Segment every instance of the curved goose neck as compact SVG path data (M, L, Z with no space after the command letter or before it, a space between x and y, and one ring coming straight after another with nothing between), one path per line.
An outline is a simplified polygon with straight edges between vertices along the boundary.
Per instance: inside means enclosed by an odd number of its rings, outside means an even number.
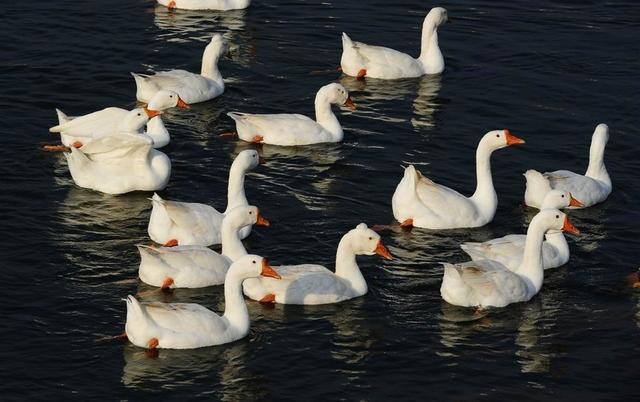
M219 46L209 44L205 49L203 54L201 70L201 75L214 81L218 83L223 84L223 78L218 68L218 63L220 56L220 51Z
M544 272L542 256L542 247L545 233L547 228L543 227L543 222L534 217L527 231L522 263L518 269L517 273L529 280L530 290L537 292L541 289L544 276Z
M368 288L365 280L357 264L356 255L352 248L349 234L346 234L341 240L338 246L336 257L336 266L335 274L350 283L352 289L359 294L365 294Z
M569 253L569 247L564 233L560 230L551 229L546 232L545 236L546 242L552 245L557 249L559 253L564 255Z
M471 198L479 209L485 214L492 216L495 212L498 203L497 196L493 185L491 167L491 155L493 151L485 143L481 141L478 146L476 153L476 168L477 184L476 189Z
M315 98L315 110L316 122L328 131L336 142L342 141L343 136L343 131L341 125L332 110L331 104L327 98L326 91L322 88L317 94Z
M221 231L222 243L222 255L228 258L232 262L248 254L240 238L240 232L241 227L239 227L233 215L226 215L223 219Z
M247 170L241 165L243 161L238 158L236 158L232 164L229 173L227 201L227 207L224 214L239 206L245 206L249 204L245 194L244 183Z
M242 286L244 279L241 275L239 275L231 268L227 273L224 284L225 302L225 311L223 317L229 322L229 328L226 330L232 330L240 334L248 333L250 323L249 316L243 293Z
M146 134L152 138L156 147L157 147L157 144L167 144L170 140L169 133L165 126L161 117L159 116L155 116L149 120L146 126Z
M584 175L603 182L607 185L611 187L611 181L604 163L604 155L606 144L606 140L596 134L593 137L590 148L589 161L588 169Z
M440 50L438 41L437 24L435 18L431 17L428 14L423 24L421 42L421 52L418 59L423 65L427 71L432 72L441 71L444 67L444 60Z

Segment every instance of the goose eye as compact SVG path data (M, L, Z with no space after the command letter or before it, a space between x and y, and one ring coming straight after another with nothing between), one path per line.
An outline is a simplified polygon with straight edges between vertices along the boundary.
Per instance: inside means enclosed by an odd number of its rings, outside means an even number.
M372 240L372 237L369 237L369 240Z
M171 96L170 94L170 98L173 98L172 94Z
M254 263L252 264L256 264L256 261L255 260L251 261Z
M558 215L556 215L556 219L559 219L560 216Z
M140 112L139 114L138 112L137 116L141 116Z
M252 211L250 211L249 214L252 215Z
M565 198L565 195L564 194L560 197Z
M497 134L496 137L499 138L500 136L500 134Z

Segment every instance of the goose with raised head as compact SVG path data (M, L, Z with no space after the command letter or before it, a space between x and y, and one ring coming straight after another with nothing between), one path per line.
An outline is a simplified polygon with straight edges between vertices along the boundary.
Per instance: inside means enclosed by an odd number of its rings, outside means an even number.
M171 9L198 10L213 10L224 11L244 9L250 6L251 0L157 0L159 4Z
M139 277L145 284L164 288L199 288L222 284L231 263L248 254L240 238L240 231L243 227L252 225L269 226L268 220L263 217L256 206L239 206L232 210L224 216L221 229L222 243L222 250L220 254L204 246L191 246L157 247L141 245L137 245L141 258L139 269Z
M62 143L66 146L70 146L77 141L85 145L95 139L125 131L129 132L126 121L127 115L131 112L122 108L111 107L88 114L75 117L68 116L60 110L56 108L59 124L48 130L53 133L60 133ZM189 105L180 98L178 94L172 91L162 90L155 94L149 103L143 109L149 119L146 125L146 131L137 131L138 133L148 135L154 141L154 148L160 148L167 145L170 141L170 137L160 115L162 111L175 107L188 109Z
M158 243L166 246L185 245L193 245L210 246L221 242L221 229L224 216L236 207L249 205L245 194L244 183L246 174L260 164L264 162L255 150L246 150L239 153L233 162L229 171L229 175L227 199L227 206L225 212L220 212L211 206L199 203L191 203L163 200L157 193L152 196L152 210L148 227L148 232L151 239ZM241 231L241 239L246 238L250 233L252 227L246 226Z
M121 194L133 191L155 191L163 189L168 182L171 171L171 163L167 155L153 148L153 142L149 137L122 133L97 139L79 148L71 147L70 152L65 154L70 172L74 181L78 186L110 194Z
M438 41L438 27L448 20L447 10L441 7L435 7L430 10L423 22L421 42L421 53L417 59L409 55L390 48L369 45L359 42L353 42L346 33L342 33L342 41L343 51L341 59L341 69L345 74L356 77L366 77L382 79L394 79L418 77L427 74L440 74L444 69L445 65Z
M474 260L482 260L487 259L499 262L511 270L515 270L521 265L526 241L526 235L518 234L513 234L490 240L482 243L470 242L462 243L461 248ZM570 249L562 230L549 229L546 234L542 249L544 269L560 267L568 262L570 255ZM559 209L569 207L581 207L582 203L566 191L552 190L547 193L543 202L541 210L550 208Z
M279 279L279 274L270 267L265 258L255 255L247 255L234 262L226 273L224 285L225 307L224 315L220 316L202 305L190 303L142 303L132 296L127 296L127 315L125 327L125 333L130 342L139 347L154 349L158 348L171 349L188 349L225 344L245 337L249 333L250 320L242 290L242 284L246 279L262 276Z
M527 231L524 253L520 266L514 272L498 261L486 259L457 264L444 263L444 273L441 288L441 296L447 302L454 305L468 307L503 307L513 303L528 301L538 293L542 287L544 276L542 251L544 236L549 229L562 230L576 235L580 232L572 225L568 217L562 212L556 209L546 209L539 212L533 219Z
M467 197L452 189L436 183L422 175L414 166L410 165L405 169L404 174L393 195L392 200L393 216L404 226L413 226L432 229L446 229L476 227L483 226L492 220L496 211L498 200L493 184L490 161L491 155L495 150L522 143L525 141L511 134L508 129L491 131L484 135L478 145L476 153L476 166L477 184L475 192L471 197Z
M218 68L218 62L221 56L228 52L228 44L221 34L214 34L210 42L205 49L202 60L201 73L197 74L182 70L173 70L155 73L151 75L131 73L135 80L137 88L136 97L140 102L149 102L157 92L164 89L176 92L185 102L192 104L210 100L222 94L225 88L223 78Z
M525 204L532 207L539 208L547 192L553 189L568 191L583 203L583 207L572 206L572 208L585 208L603 202L608 197L612 190L612 183L604 163L604 151L609 138L609 127L605 124L599 124L595 129L593 134L590 148L589 163L586 173L582 175L566 170L559 170L542 174L534 170L530 170L525 173L526 181Z
M372 255L377 254L386 259L392 259L391 254L382 243L379 235L362 223L342 237L337 250L336 258L335 273L321 265L309 264L276 267L282 278L280 281L272 281L267 278L254 278L244 282L244 293L250 298L263 302L272 302L286 304L314 305L335 303L361 296L367 293L368 289L366 281L359 268L356 259L356 255Z
M235 121L238 137L248 142L287 146L294 146L330 142L340 142L343 138L343 129L331 108L332 104L345 106L355 110L355 106L346 89L341 84L333 83L324 86L318 91L315 100L315 108L316 120L300 114L251 114L232 112L227 114Z

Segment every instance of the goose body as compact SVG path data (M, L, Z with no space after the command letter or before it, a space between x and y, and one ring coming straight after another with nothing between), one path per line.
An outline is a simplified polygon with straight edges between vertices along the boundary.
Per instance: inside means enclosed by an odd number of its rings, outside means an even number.
M528 206L539 208L547 192L556 189L570 192L575 197L583 204L582 208L587 207L603 202L608 197L612 190L612 183L604 163L604 151L609 138L609 130L607 124L599 124L593 134L590 150L589 165L586 173L582 175L566 170L559 170L542 174L534 170L530 170L525 173L526 181L525 202Z
M240 238L240 231L244 226L256 224L268 226L269 222L261 216L258 208L251 206L239 206L224 216L222 226L222 254L203 246L154 247L141 245L137 245L141 258L139 273L140 279L147 284L159 287L184 288L198 288L222 284L231 263L248 254Z
M384 79L395 79L419 77L426 74L440 74L444 69L444 60L438 42L437 28L448 19L447 12L443 7L434 7L426 16L423 23L421 43L421 55L416 59L409 55L390 48L369 45L359 42L354 42L346 33L342 33L342 41L343 51L341 59L341 68L344 73L351 76Z
M132 296L127 296L127 315L125 329L127 337L134 345L145 348L188 349L224 344L243 338L248 334L250 323L247 309L242 292L242 284L245 279L262 275L278 278L278 274L268 264L264 258L254 255L247 255L232 264L226 274L224 289L225 297L225 313L221 316L201 305L190 303L141 303Z
M481 260L490 260L499 262L510 270L514 271L521 265L526 241L526 235L513 234L494 239L481 243L467 242L460 246L474 261ZM567 263L570 256L570 250L566 239L561 230L549 229L545 235L545 240L542 245L542 257L544 269L556 268ZM558 209L573 206L579 207L581 203L573 197L569 192L557 190L548 191L543 202L542 209L554 208Z
M441 288L441 297L450 304L466 307L503 307L513 303L528 301L539 292L542 286L544 275L544 271L542 259L542 245L545 232L550 229L563 230L578 234L577 230L570 222L565 214L556 209L545 209L536 215L529 226L521 265L514 271L510 270L500 262L486 259L457 264L444 263L444 273Z
M119 134L98 139L80 148L70 147L70 153L65 153L72 178L78 186L110 194L121 194L133 191L156 191L164 188L168 182L171 170L171 163L169 158L163 153L152 148L153 142L150 138L132 134Z
M476 191L471 197L467 197L452 189L436 183L425 177L411 165L406 168L402 179L398 185L392 198L392 206L395 219L405 225L412 225L417 227L433 229L447 229L483 226L492 220L495 214L498 200L493 185L490 162L491 153L495 150L524 142L505 129L492 131L486 134L481 140L477 148L476 157L477 184Z
M217 65L220 57L227 52L228 47L227 43L220 34L214 34L210 42L205 49L202 61L201 74L193 73L183 70L172 70L149 75L132 73L137 87L136 98L142 102L149 102L158 91L165 90L170 90L176 93L187 103L191 104L210 100L224 93L224 82Z
M346 89L341 84L333 83L321 88L316 95L315 102L316 120L300 114L250 114L234 112L227 113L235 122L239 138L245 141L285 146L307 145L328 142L340 142L343 138L343 130L331 108L331 104L344 105L356 109Z
M227 208L223 213L208 205L199 203L191 203L163 200L157 193L152 196L152 210L148 227L148 232L151 239L158 243L163 244L173 241L179 245L193 245L208 246L221 243L221 229L224 215L236 207L248 205L244 189L244 181L246 173L256 167L261 161L256 150L247 150L240 152L232 164L229 173L227 201ZM246 238L252 229L247 226L241 230L241 238Z
M60 133L62 143L66 146L70 146L77 141L85 145L96 139L124 131L128 131L126 125L126 119L130 111L115 107L110 107L88 114L75 117L68 116L60 110L56 108L59 124L48 130L53 133ZM172 107L188 108L189 106L175 92L165 90L157 92L144 110L149 119L146 125L146 131L138 130L137 133L149 136L153 141L154 148L161 148L169 143L170 137L159 113Z
M188 10L215 10L224 11L242 9L248 8L252 0L157 0L159 4L174 10L174 8Z
M262 301L266 300L284 304L295 304L312 305L336 303L366 294L368 290L366 282L356 262L356 255L369 255L378 254L390 260L391 255L381 242L379 235L364 224L360 224L354 229L344 235L339 244L336 259L336 269L335 273L320 265L310 264L276 267L282 279L275 282L264 278L255 278L245 281L243 288L245 295L252 299Z

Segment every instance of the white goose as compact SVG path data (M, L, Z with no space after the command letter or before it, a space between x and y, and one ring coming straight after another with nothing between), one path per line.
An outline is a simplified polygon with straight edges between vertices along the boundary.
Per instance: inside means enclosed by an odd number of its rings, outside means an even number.
M392 259L391 254L382 243L378 234L362 223L342 237L337 249L335 273L320 265L310 264L287 266L280 266L276 268L282 277L282 281L273 281L266 278L254 278L244 282L244 294L251 298L263 302L273 302L285 304L298 304L311 305L335 303L364 295L368 290L366 282L356 262L356 255L370 255L377 254L387 259Z
M560 170L542 174L534 170L530 170L525 173L526 181L525 203L529 206L539 208L547 192L553 189L568 191L583 203L583 208L597 204L604 201L612 191L612 183L604 163L604 151L609 138L609 130L607 124L599 124L594 131L590 148L589 164L585 176L566 170Z
M153 148L153 142L149 137L132 134L121 133L121 134L103 137L79 148L71 147L71 152L65 154L70 172L74 181L78 186L110 194L121 194L133 191L154 191L163 189L168 182L171 171L171 163L167 155Z
M542 251L544 235L549 229L563 230L574 234L579 234L578 230L573 226L565 214L556 209L546 209L539 212L533 219L528 229L522 262L516 270L512 271L499 262L491 260L480 260L457 264L444 263L444 272L441 293L442 298L450 304L467 307L503 307L512 303L528 301L539 292L543 284L544 274L542 255Z
M250 142L286 146L307 145L328 142L340 142L343 138L343 130L337 118L331 109L331 104L343 105L355 110L355 106L346 89L341 84L334 83L321 87L315 98L315 109L316 117L315 121L306 116L298 114L250 114L233 112L227 113L236 123L237 132L240 139Z
M416 59L409 55L386 47L373 46L358 42L353 42L346 33L342 34L343 53L341 59L341 69L345 74L356 77L367 77L383 79L395 79L417 77L427 74L440 74L444 69L444 60L438 44L438 37L437 28L448 20L447 11L441 7L434 7L426 16L423 23L421 43L421 55Z
M392 198L393 216L404 226L413 226L432 229L445 229L475 227L483 226L492 220L495 214L498 202L497 196L493 185L490 161L491 154L496 150L512 145L525 143L522 139L515 136L506 129L491 131L484 135L478 145L476 153L476 163L477 185L475 193L469 198L450 188L440 185L425 177L411 165L405 169L404 176L398 185Z
M467 242L460 246L474 261L487 259L499 262L504 265L510 270L514 271L521 265L526 241L526 235L511 234L506 236L481 243ZM566 239L561 230L551 230L547 231L542 249L544 269L556 268L567 263L570 256L570 250ZM553 190L546 194L541 209L559 209L569 207L581 207L582 203L576 199L567 191Z
M134 345L145 348L188 349L224 344L243 338L248 334L250 325L249 315L242 292L242 284L245 279L262 276L279 278L278 273L270 267L265 259L256 255L247 255L233 263L227 272L224 285L225 301L225 311L222 317L201 305L190 303L141 303L132 296L127 296L127 315L125 330L127 337Z
M68 116L56 108L59 124L48 130L53 133L60 133L62 144L68 147L77 142L86 144L97 138L115 134L122 131L127 131L125 119L130 111L115 107L111 107L82 116L72 117ZM168 144L171 139L159 113L173 107L190 108L174 91L163 90L156 93L144 110L149 118L145 134L152 138L155 148L160 148Z
M260 213L256 206L239 206L224 216L221 229L222 241L222 253L220 254L204 246L192 246L158 247L137 245L141 258L139 269L139 277L144 283L165 289L170 288L199 288L222 284L231 263L246 255L247 251L241 241L239 232L244 226L253 225L269 226L269 222Z
M190 104L207 101L221 95L224 91L224 82L217 65L220 57L228 51L228 44L220 34L214 34L210 42L205 49L202 61L201 73L197 74L182 70L172 70L149 75L131 73L136 81L137 90L136 95L138 100L142 102L149 102L158 91L165 89L178 93L181 99Z
M239 153L232 164L229 173L227 204L226 212L220 212L208 205L199 203L188 203L163 200L159 195L154 194L152 198L152 210L148 228L148 232L151 239L158 243L166 246L187 245L195 245L208 246L221 243L221 235L220 231L224 215L238 206L247 206L248 202L244 191L244 181L246 173L254 168L259 164L264 162L255 150L246 150ZM250 233L252 227L248 226L241 230L241 239L246 238Z
M171 9L198 10L215 10L224 11L242 9L248 8L252 0L157 0L159 4Z

